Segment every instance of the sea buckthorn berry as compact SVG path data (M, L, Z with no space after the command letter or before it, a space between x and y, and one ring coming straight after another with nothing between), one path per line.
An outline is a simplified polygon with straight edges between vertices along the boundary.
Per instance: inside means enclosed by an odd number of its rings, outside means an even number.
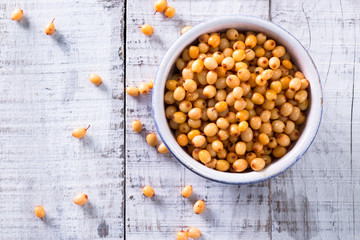
M55 27L54 23L55 17L50 23L46 25L45 29L45 33L48 35L52 35L55 31Z
M219 46L220 44L220 40L221 40L219 35L216 33L212 34L211 34L208 40L208 43L211 47L215 48Z
M90 82L94 84L95 85L101 85L102 81L102 78L97 74L91 74L89 77Z
M280 58L284 56L286 52L286 49L282 46L276 46L272 51L272 55L275 57Z
M240 69L237 71L237 75L241 81L248 81L250 79L251 75L250 71L247 69Z
M169 17L167 18L172 18L175 14L176 10L175 12L175 8L170 6L171 7L167 7L165 11L165 16Z
M308 94L306 90L302 90L298 91L295 95L294 98L296 102L301 103L305 102L307 100Z
M301 80L298 78L294 78L290 80L289 84L289 88L294 91L298 91L301 87Z
M193 46L189 47L189 55L192 59L196 59L199 55L199 48L196 46Z
M151 197L155 196L155 192L153 188L150 186L144 186L142 190L143 190L144 197L145 196L149 198L153 198Z
M306 79L301 79L301 85L300 89L303 90L307 89L307 88L310 84L308 80Z
M131 96L134 97L135 97L139 95L139 89L135 87L131 86L126 88L126 93Z
M136 133L140 133L141 132L143 127L141 122L138 120L134 120L132 123L132 128Z
M177 234L177 240L188 240L188 233L184 231L179 231Z
M246 47L250 48L254 48L257 44L257 40L256 36L252 35L250 35L246 37L245 42Z
M226 83L228 87L233 88L238 87L236 86L240 86L240 79L235 75L229 75L226 79Z
M234 98L238 100L242 98L243 94L243 90L240 86L236 86L238 87L233 88L232 94Z
M193 27L191 26L186 26L181 29L181 34L183 34L187 31Z
M224 101L220 101L221 102L217 102L215 105L215 108L217 112L222 112L228 109L227 103Z
M200 43L207 43L208 40L210 36L208 35L210 34L205 34L207 33L203 34L198 38L200 39L198 39Z
M201 237L201 231L197 228L193 227L189 227L187 231L189 237L193 239L197 239Z
M210 123L206 125L204 129L204 134L207 136L215 136L217 134L218 130L218 126L214 123Z
M188 112L188 114L189 118L193 119L197 120L195 119L200 119L202 116L202 109L200 108L194 108L192 109Z
M147 24L145 24L140 27L142 33L148 36L150 36L154 33L154 29L151 25Z
M290 139L288 135L284 134L279 134L277 138L277 143L280 145L285 147L290 145Z
M218 64L216 60L212 57L208 57L204 60L204 64L205 68L207 68L209 70L215 70L218 66Z
M279 158L285 155L287 151L285 147L281 146L278 146L274 148L272 152L272 153L275 158Z
M233 40L234 41L238 39L239 35L238 31L236 29L232 28L233 29L228 29L226 32L226 36L229 40Z
M276 120L271 123L272 127L272 130L277 133L281 133L285 131L285 125L282 121L278 120Z
M267 38L266 34L262 33L258 33L256 36L257 40L257 44L259 45L263 45L265 42Z
M250 125L253 130L257 130L260 129L261 125L262 122L260 117L256 116L252 116L254 117L251 117L250 121Z
M164 154L169 152L169 151L165 145L166 144L163 143L159 144L158 149L157 149L159 153Z
M205 137L201 135L199 135L195 136L192 140L192 144L196 147L200 147L202 146L206 143L206 139Z
M173 91L167 91L164 96L164 102L168 104L172 104L176 101L173 96Z
M197 88L197 84L194 80L190 79L186 79L183 85L183 88L188 92L194 92Z
M212 142L212 145L211 145L214 150L214 151L218 152L222 151L224 147L222 142L220 140L216 140Z
M180 146L185 147L187 144L188 146L189 141L188 137L184 134L183 133L181 134L178 136L177 136L176 140Z
M75 195L73 199L73 202L77 205L83 205L87 203L88 201L88 196L84 193L80 193L76 195Z
M11 16L12 20L17 21L21 20L22 19L24 14L22 9L16 9L12 14Z
M147 142L150 146L155 147L157 145L158 141L156 135L154 133L150 133L146 135L146 140Z
M255 80L256 84L260 86L265 86L267 84L267 80L265 76L261 74L257 76Z
M252 160L250 165L251 167L254 171L258 171L262 170L265 166L265 162L264 159L260 158L256 158Z
M211 157L210 153L206 150L201 150L199 153L199 158L201 162L205 164L206 163L210 162L211 161Z
M235 63L235 60L231 57L225 57L222 62L221 65L224 69L229 70L230 70L234 67Z
M73 137L81 139L79 138L81 138L85 137L86 133L90 126L90 125L86 128L81 127L74 129L72 133Z
M274 40L270 39L266 41L265 41L263 46L265 50L269 50L269 51L273 50L276 46L276 44Z
M277 95L275 91L273 90L267 90L265 94L266 99L270 101L273 101L277 99Z
M216 87L213 86L213 85L209 85L207 86L203 89L203 93L204 97L209 98L207 99L213 98L216 94Z
M224 160L218 160L216 164L216 170L221 171L223 172L228 170L230 167L230 163L228 161Z
M235 161L232 165L233 168L235 172L241 172L245 171L248 167L248 162L244 159L239 159Z
M153 89L154 83L154 78L153 78L148 82L150 89Z
M150 89L149 83L143 82L139 85L139 90L140 94L143 94L144 95L149 93Z
M290 60L283 60L282 62L282 66L289 70L293 68L293 66Z
M258 105L259 105L263 104L265 100L263 95L262 95L259 93L254 93L251 99L252 102Z
M181 112L175 112L173 115L173 120L174 122L179 124L184 123L187 119L187 117L185 113Z
M162 12L166 10L167 8L167 1L165 0L156 0L155 4L154 5L155 11L158 12Z
M243 142L240 141L236 143L235 146L235 151L237 155L244 155L246 151L246 144Z
M246 121L241 121L238 126L240 131L243 132L247 130L249 125L248 124Z
M181 193L184 198L188 198L192 195L193 191L193 189L192 185L187 185L189 186L186 186L183 188Z
M184 99L186 95L186 91L185 91L184 87L180 86L176 88L173 93L173 98L177 101L182 101Z
M284 116L288 116L292 113L293 109L293 105L289 103L285 103L281 106L280 113Z
M37 217L42 219L45 215L45 211L43 207L44 206L38 205L36 206L35 206L34 210L35 214Z
M202 60L198 59L194 61L191 67L191 70L194 72L198 73L202 72L202 71L204 67L204 62Z
M235 50L232 54L233 59L238 62L243 60L243 58L244 60L246 55L244 50L240 49L239 50Z
M217 72L213 71L209 71L206 76L207 85L208 84L215 84L218 78L218 76Z
M204 211L206 207L205 205L205 201L203 200L197 200L199 201L195 202L193 209L194 213L199 214L203 213L203 211Z

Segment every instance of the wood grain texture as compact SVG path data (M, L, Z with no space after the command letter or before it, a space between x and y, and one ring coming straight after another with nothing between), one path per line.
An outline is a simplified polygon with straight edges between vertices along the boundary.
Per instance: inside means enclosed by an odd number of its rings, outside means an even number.
M0 108L0 174L0 239L94 239L103 238L116 239L123 238L123 152L124 146L123 119L123 58L117 54L123 47L123 1L118 0L112 1L10 1L0 0L0 89L1 93ZM83 207L76 206L72 201L73 195L83 191L89 195L89 203ZM91 125L86 138L79 140L71 136L72 128ZM98 88L89 82L88 77L91 72L96 72L103 77L104 84ZM11 13L17 6L24 10L25 18L18 23L10 20ZM36 218L33 211L34 205L42 204L47 212L44 221ZM52 37L44 34L44 26L54 18L57 31Z
M186 25L192 25L215 16L227 14L249 14L271 20L285 28L297 37L309 51L318 67L324 89L324 111L323 122L314 143L302 160L282 175L267 182L248 186L230 186L210 182L199 177L184 168L171 156L159 155L144 142L145 133L156 131L151 118L150 95L135 99L127 96L127 127L134 118L144 121L146 128L143 134L137 134L127 131L126 202L126 235L128 239L165 239L174 238L176 232L189 226L197 226L204 232L204 239L304 239L356 239L359 235L360 203L356 196L360 194L360 164L353 160L360 155L356 145L360 136L358 129L360 117L356 107L359 106L359 86L355 80L358 75L359 57L359 8L354 1L285 1L265 1L222 1L210 2L200 1L169 1L169 5L174 5L177 11L176 17L170 21L159 14L152 16L152 3L127 2L127 85L137 84L143 81L147 81L155 74L156 68L166 50L179 35L180 29ZM204 215L196 216L192 212L192 205L198 198L205 198L209 210ZM152 38L143 37L135 27L144 23L152 24L156 30ZM148 184L153 185L157 193L155 199L145 199L141 194L140 187ZM180 188L188 184L193 184L195 193L191 200L185 200L180 197Z

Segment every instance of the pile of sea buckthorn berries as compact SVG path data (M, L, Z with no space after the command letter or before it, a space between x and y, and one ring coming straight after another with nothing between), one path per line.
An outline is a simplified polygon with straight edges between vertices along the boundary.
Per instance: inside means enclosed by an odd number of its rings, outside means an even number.
M176 67L179 71L166 82L166 89L164 99L166 106L166 116L178 142L194 159L201 162L208 167L221 171L242 172L251 169L255 171L260 171L273 160L284 156L293 142L300 137L301 126L305 120L305 112L309 104L307 89L310 83L291 61L290 56L284 46L280 45L263 33L256 33L249 31L245 33L239 32L235 29L229 29L225 32L219 33L202 34L195 43L183 50L182 55L176 60Z

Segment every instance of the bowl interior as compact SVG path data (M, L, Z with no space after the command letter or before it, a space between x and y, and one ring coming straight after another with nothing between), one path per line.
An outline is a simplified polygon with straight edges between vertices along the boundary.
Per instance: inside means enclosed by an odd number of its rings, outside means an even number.
M262 181L281 173L297 161L306 151L315 137L321 120L322 102L322 96L320 80L317 70L310 56L301 44L290 34L285 30L269 22L255 17L237 16L231 16L216 18L211 20L197 25L190 29L174 42L165 55L158 69L155 80L153 96L153 114L158 131L163 141L176 158L184 165L196 173L202 176L215 181L234 184L247 184ZM177 143L167 122L165 115L165 105L164 101L165 83L169 76L173 74L176 69L175 64L176 59L180 56L184 48L196 41L201 34L213 32L223 32L229 28L234 28L240 31L245 31L264 32L267 36L286 48L296 66L301 70L310 82L309 99L310 103L307 113L307 118L301 129L301 136L291 148L283 157L272 163L263 170L259 172L249 172L239 173L221 172L211 169L196 161Z

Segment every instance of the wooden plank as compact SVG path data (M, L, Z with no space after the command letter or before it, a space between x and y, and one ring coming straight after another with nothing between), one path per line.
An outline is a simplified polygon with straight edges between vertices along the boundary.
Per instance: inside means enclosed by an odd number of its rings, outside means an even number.
M360 166L356 160L360 151L356 148L360 134L357 128L360 118L355 109L359 106L359 98L355 97L359 90L359 85L354 90L355 70L359 63L359 32L360 9L356 1L312 1L308 0L298 1L287 1L271 0L271 11L272 21L279 24L297 37L309 51L317 66L322 80L324 95L324 109L322 125L313 145L302 159L288 171L273 180L271 185L272 213L272 239L355 239L359 237L359 218L360 200L355 196L359 195ZM352 102L354 106L352 111Z
M15 1L0 0L0 7L0 92L0 150L0 187L1 215L0 226L2 239L94 239L106 237L110 239L123 238L123 149L124 141L123 124L123 58L117 54L123 50L123 10L124 4L123 0L105 1L92 0L86 1L27 1L23 0ZM89 202L83 207L76 206L72 201L73 195L83 191L89 195ZM72 128L91 125L86 137L80 141L71 136ZM104 84L98 88L87 81L91 72L96 72L103 77ZM13 10L19 7L25 11L25 19L18 23L10 20L10 16ZM54 18L57 31L53 36L47 36L43 31L45 25ZM46 209L46 216L43 222L34 215L33 208L40 203Z
M271 227L268 196L269 192L268 182L246 186L234 186L219 184L203 179L186 169L174 158L168 154L160 155L145 142L145 137L147 133L156 131L151 114L151 94L134 98L127 96L126 103L126 239L172 239L176 236L176 232L189 226L197 226L203 233L203 239L251 239L255 236L260 239L269 238ZM173 19L166 19L161 13L154 16L153 1L127 1L126 65L126 85L136 85L143 81L149 81L155 74L158 65L167 48L179 37L181 28L186 25L193 25L212 17L233 14L248 14L268 19L268 1L239 1L235 2L228 0L208 2L204 1L178 1L169 0L168 4L174 6L177 12ZM199 198L205 198L207 205L207 210L201 215L197 215L192 212L193 203ZM153 25L155 32L153 36L149 37L144 36L136 27L145 23ZM154 199L146 199L142 194L141 187L145 185L152 185L157 193ZM194 188L194 196L187 200L182 198L180 194L182 187L191 183ZM144 124L145 130L140 134L135 134L130 127L133 119L140 119Z

